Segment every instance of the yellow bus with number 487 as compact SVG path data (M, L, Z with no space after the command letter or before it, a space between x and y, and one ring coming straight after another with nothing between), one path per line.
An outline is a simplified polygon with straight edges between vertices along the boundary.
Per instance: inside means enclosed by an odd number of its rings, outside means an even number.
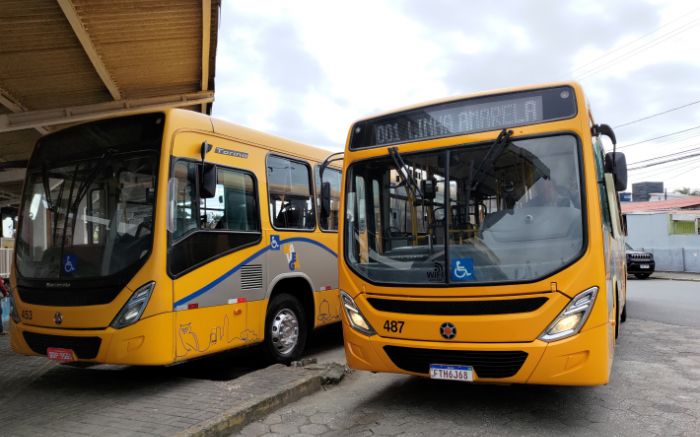
M350 128L344 160L339 277L346 356L350 367L364 370L413 374L432 378L474 382L591 385L608 383L620 321L625 319L626 278L623 239L617 192L625 188L627 176L624 154L604 151L601 140L604 135L616 142L612 129L593 120L581 87L574 82L510 89L426 103L358 121Z
M19 353L43 355L55 360L144 365L170 364L233 348L258 344L268 360L288 363L301 355L310 332L316 327L340 321L336 259L340 171L330 167L322 174L330 201L319 204L320 166L329 152L224 122L195 112L174 109L90 122L41 137L29 162L21 208L13 277L11 345Z

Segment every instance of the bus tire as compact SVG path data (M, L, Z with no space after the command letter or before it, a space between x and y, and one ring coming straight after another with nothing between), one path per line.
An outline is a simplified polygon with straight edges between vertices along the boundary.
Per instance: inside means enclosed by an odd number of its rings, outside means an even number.
M273 296L269 301L265 324L265 339L262 345L262 350L267 361L277 363L288 364L300 358L304 350L308 334L306 315L302 305L297 298L290 294L282 293Z
M620 319L620 320L622 323L626 322L627 315L626 312L626 303L623 307L622 312Z

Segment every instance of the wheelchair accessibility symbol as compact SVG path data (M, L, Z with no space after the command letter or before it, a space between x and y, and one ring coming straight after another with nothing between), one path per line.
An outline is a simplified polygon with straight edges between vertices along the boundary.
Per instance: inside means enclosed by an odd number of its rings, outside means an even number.
M272 250L279 251L280 249L280 239L279 235L271 235L270 238L270 249Z
M453 259L451 263L451 281L466 281L475 280L473 260L470 258L460 258L458 259Z
M69 274L75 272L77 269L77 259L75 255L65 255L64 257L63 268L64 272Z

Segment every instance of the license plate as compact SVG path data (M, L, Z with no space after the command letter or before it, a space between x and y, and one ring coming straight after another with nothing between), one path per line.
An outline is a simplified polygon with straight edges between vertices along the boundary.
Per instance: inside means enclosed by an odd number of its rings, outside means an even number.
M65 363L75 361L75 356L74 351L70 349L58 348L49 347L47 350L47 357L52 360Z
M474 372L472 366L450 365L434 364L430 364L430 379L446 380L450 380L468 382L474 381Z
M640 264L640 269L649 269L650 267L650 265L648 264Z

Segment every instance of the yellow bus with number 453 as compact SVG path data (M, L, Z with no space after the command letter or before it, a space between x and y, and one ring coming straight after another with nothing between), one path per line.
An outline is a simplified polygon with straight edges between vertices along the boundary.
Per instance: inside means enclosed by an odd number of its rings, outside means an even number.
M412 374L432 378L474 382L591 385L608 383L619 323L625 319L626 278L623 239L617 192L625 188L627 176L624 154L603 151L602 135L616 142L612 128L594 122L580 85L575 83L560 83L543 86L517 88L431 102L357 121L350 129L344 160L339 276L347 364L356 369Z
M224 122L195 112L174 109L91 122L52 133L40 139L29 162L21 207L13 279L11 345L19 353L43 355L55 360L144 365L170 364L233 348L258 344L269 360L288 363L301 355L310 332L316 327L340 321L336 259L340 171L331 167L322 174L329 201L319 204L320 166L329 152Z

